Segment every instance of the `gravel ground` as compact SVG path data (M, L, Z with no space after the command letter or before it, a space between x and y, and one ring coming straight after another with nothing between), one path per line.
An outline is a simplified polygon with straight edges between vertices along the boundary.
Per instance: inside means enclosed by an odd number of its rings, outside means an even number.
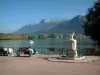
M0 56L0 75L100 75L100 59L96 60L95 62L85 63L70 63L56 62L52 62L45 60L44 60L39 57L45 57L45 55L37 55L35 56L30 57L24 56L26 57L22 56L24 57L18 57L4 56Z

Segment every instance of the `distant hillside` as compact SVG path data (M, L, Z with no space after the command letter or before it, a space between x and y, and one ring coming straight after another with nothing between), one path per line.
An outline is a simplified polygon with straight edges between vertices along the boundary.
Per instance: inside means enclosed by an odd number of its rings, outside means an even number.
M70 20L64 19L44 19L39 22L41 23L35 24L31 25L33 24L26 25L13 33L16 34L34 34L49 33L65 33L72 32L79 33L83 33L82 22L84 19L84 17L80 15L77 16Z
M68 20L62 19L52 19L54 20L50 19L44 19L39 22L41 23L35 24L31 24L23 26L23 27L18 30L12 33L17 34L36 34L39 33L37 34L45 32L55 27L56 26L60 23L65 21L69 21Z
M59 24L53 28L48 31L47 34L48 32L51 33L65 33L72 32L79 33L83 33L82 22L84 21L84 17L80 15L79 15L75 17L74 18L67 22L66 21Z

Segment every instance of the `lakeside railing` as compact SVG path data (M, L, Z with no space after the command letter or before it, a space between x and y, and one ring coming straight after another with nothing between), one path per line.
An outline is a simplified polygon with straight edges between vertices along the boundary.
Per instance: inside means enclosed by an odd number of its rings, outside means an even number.
M38 47L33 48L40 54L56 54L62 56L67 56L68 49L66 48L52 47L40 47L42 48ZM91 48L78 48L77 51L79 56L88 55L100 55L100 50L99 49L90 47Z
M34 49L38 52L36 53L42 54L46 54L51 55L49 54L54 54L62 56L67 56L67 53L68 49L67 48L63 48L53 47L45 47L39 48L41 47L35 47ZM78 48L77 51L79 56L88 55L100 55L100 50L98 50L95 48ZM12 47L12 48L14 51L15 52L20 48L16 47Z

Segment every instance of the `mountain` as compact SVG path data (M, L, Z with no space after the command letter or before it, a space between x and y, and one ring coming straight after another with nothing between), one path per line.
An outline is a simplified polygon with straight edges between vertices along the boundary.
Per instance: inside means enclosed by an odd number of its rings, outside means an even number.
M68 22L66 22L66 21L59 24L53 28L48 31L47 33L65 33L72 32L79 33L83 33L82 23L84 20L85 19L84 16L79 15L77 16L76 16Z
M41 23L36 24L32 24L26 25L18 30L13 33L15 34L34 34L49 33L65 33L72 32L79 33L83 33L82 22L82 20L83 22L85 18L83 17L85 16L78 15L73 18L69 20L67 19L43 19L39 22Z
M44 19L39 22L41 23L36 24L32 24L26 25L21 28L18 30L12 33L17 34L35 34L44 33L58 25L60 23L65 21L69 21L66 19Z
M43 19L39 22L42 23L44 23L42 24L47 23L48 24L49 23L53 23L58 24L65 21L68 21L68 19Z

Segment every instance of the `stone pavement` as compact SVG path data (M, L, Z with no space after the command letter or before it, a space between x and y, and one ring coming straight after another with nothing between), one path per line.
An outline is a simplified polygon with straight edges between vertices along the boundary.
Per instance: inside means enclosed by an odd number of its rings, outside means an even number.
M39 58L45 59L52 62L58 62L71 63L85 63L94 62L100 59L100 56L84 56L83 59L79 58L75 58L75 60L70 60L66 58L59 58L59 56L54 56L56 55L52 56L54 55L50 56L52 55L43 56L39 55L42 56Z

